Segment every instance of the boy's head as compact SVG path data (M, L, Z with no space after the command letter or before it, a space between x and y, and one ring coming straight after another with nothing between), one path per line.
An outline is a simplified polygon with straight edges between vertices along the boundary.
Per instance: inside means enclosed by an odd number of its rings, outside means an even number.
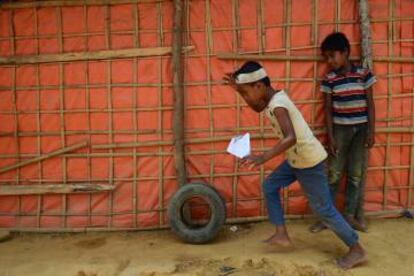
M347 38L343 33L339 32L334 32L327 36L323 41L320 47L321 52L324 57L326 61L334 70L338 70L348 63L349 56L350 52L350 44Z
M263 109L263 101L265 98L267 89L270 87L270 80L267 75L263 67L258 63L253 61L249 61L245 63L236 71L232 74L237 85L237 89L238 93L242 96L245 101L251 108L257 112L261 112Z

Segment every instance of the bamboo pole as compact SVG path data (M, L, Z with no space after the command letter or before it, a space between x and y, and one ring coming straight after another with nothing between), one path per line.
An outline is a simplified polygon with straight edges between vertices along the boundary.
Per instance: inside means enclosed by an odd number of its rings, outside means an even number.
M12 106L14 114L14 129L13 133L17 156L16 155L17 162L21 162L20 144L19 133L19 118L17 108L17 88L16 90L17 82L17 67L13 65L12 72L12 88L11 86L12 93ZM15 28L14 25L14 11L9 11L9 33L11 53L13 55L17 54L16 53ZM15 182L20 185L20 170L18 167L15 176ZM19 214L22 209L22 198L17 196ZM21 225L21 221L19 218L17 221L17 225Z
M367 68L372 69L372 56L371 35L371 31L369 15L369 5L367 0L359 0L359 12L361 36L362 63L363 66Z
M205 28L206 53L206 76L205 76L207 83L207 105L209 120L209 136L215 136L214 117L213 110L211 106L212 100L212 95L211 72L211 59L210 54L214 48L212 36L212 29L211 27L212 23L210 7L211 3L210 0L205 0L205 16L204 20ZM215 156L210 154L209 170L210 174L209 179L209 183L214 183ZM214 151L215 147L215 143L210 143L210 150Z
M116 182L130 182L135 180L138 181L157 181L159 177L155 176L144 176L135 178L131 177L115 177L114 180ZM383 167L385 166L371 167L367 170L371 171L391 171L400 170L407 171L410 166L408 165L401 165L397 166L391 166ZM241 171L236 174L234 173L217 173L215 174L217 178L223 177L246 176L255 176L259 175L259 171ZM55 183L60 181L55 180L33 179L29 179L24 182L31 183L37 183L41 182L48 183ZM396 190L407 189L411 186L407 185L399 186L391 186L389 182L387 188L389 190ZM192 179L204 179L209 177L209 173L199 173L191 176ZM71 179L71 183L86 183L89 179ZM109 180L107 178L99 179L96 178L91 181L92 183L101 182L106 182ZM370 188L366 191L375 191L382 192L382 186L377 188ZM176 176L164 176L164 180L176 180ZM13 182L13 179L1 179L0 183L7 183ZM211 154L210 152L195 152L194 155L206 155ZM131 153L124 153L121 157L127 156L131 157ZM272 173L268 169L265 173ZM224 153L222 152L216 152L219 153Z
M41 108L41 101L40 78L40 68L39 64L35 64L35 68L36 88L37 86L36 93L36 122L37 120L36 128L37 132L41 132L41 116L40 112ZM43 202L43 198L40 194L37 197L37 225L40 229L41 223L41 217ZM33 8L33 13L35 36L38 36L39 32L38 19L38 13L37 8ZM41 136L37 136L37 154L41 156ZM42 163L40 160L38 163L38 168L39 178L43 180L43 174ZM39 55L40 50L39 39L36 39L36 55Z
M183 18L183 4L181 0L174 0L173 44L172 49L172 63L173 81L174 103L173 121L174 143L174 152L175 166L178 183L180 186L185 184L187 180L187 176L185 162L184 132L184 104L183 81L182 59L181 54L182 43L183 37L182 38Z
M124 88L157 87L173 87L172 83L136 83L138 84L130 83L112 83L110 86L114 88ZM42 85L38 86L35 85L31 86L20 86L16 87L16 91L30 91L39 89L44 90L57 90L61 86L55 85ZM66 89L104 88L108 86L105 84L67 84L62 86ZM271 77L270 80L273 81L280 81L303 82L312 82L315 80L311 77L294 77L288 78L280 77L282 78ZM377 74L377 78L396 78L414 76L414 72L410 72L406 73ZM192 81L183 84L184 87L195 86L200 86L208 84L206 81ZM10 91L11 87L9 86L0 86L0 91ZM139 111L152 111L154 107L141 107ZM402 93L395 96L409 97L414 93ZM212 81L211 82L212 85L219 85L224 83L220 80ZM101 112L107 110L96 108L98 109L91 109L91 112ZM200 108L202 106L190 106L185 108L188 109ZM22 113L29 114L34 111L19 111ZM120 108L116 111L124 111L129 110L126 108ZM163 107L164 110L168 110L172 108L169 107ZM65 110L65 112L76 112L71 110ZM55 112L53 111L49 111L43 110L42 112ZM2 114L6 114L5 111L1 111ZM385 97L384 95L382 96L375 96L378 97ZM299 101L295 101L296 104Z
M109 130L108 135L108 139L111 143L114 141L113 120L113 110L112 106L113 104L112 89L111 85L112 81L112 60L110 59L105 62L106 70L106 86L107 105L110 110L108 113L108 128ZM109 5L104 5L104 20L105 42L105 46L108 51L112 48L111 29L111 10ZM110 185L114 185L114 153L112 149L110 149L110 155L108 159L108 177ZM113 201L114 196L112 192L108 195L108 202L110 213L113 213L114 202ZM107 222L107 227L110 228L113 226L113 215L110 215Z
M161 210L164 209L164 155L160 154L158 157L158 205ZM163 105L163 86L158 87L157 95L158 105L159 109L157 118L158 140L164 140L163 123L163 111L160 109ZM164 43L163 20L162 3L156 3L157 11L157 23L158 27L157 36L157 44L161 47ZM160 83L164 82L163 81L163 72L162 74L163 65L162 56L158 60L158 78ZM164 225L164 216L163 212L158 212L158 221L159 225ZM160 145L158 148L158 153L162 153L162 148ZM181 54L177 49L177 54L181 55ZM180 45L176 45L179 50ZM180 59L181 62L181 56Z
M290 23L292 20L292 0L284 0L284 13L283 18L286 25L283 29L284 30L283 39L284 37L285 49L286 49L285 53L286 57L291 55L291 29ZM291 82L289 81L291 74L291 60L285 60L285 72L286 78L285 83L283 88L285 89L288 94L292 92L290 90L291 86ZM285 214L289 212L289 187L282 187L283 201L283 209Z
M369 6L368 1L364 0L359 0L359 14L360 22L361 42L362 66L371 70L373 69L372 53L371 36L369 14ZM365 197L365 191L367 171L368 166L369 154L369 149L362 149L365 150L366 158L363 165L364 168L361 181L359 200L355 215L358 218L363 218L365 215L364 209Z
M413 127L381 127L376 130L376 132L385 133L413 133ZM26 132L19 132L18 135L20 137L37 137L38 135L43 136L58 136L60 132L54 131L46 131L38 133L31 131ZM237 131L259 131L261 127L257 127L245 126L247 127L236 128L238 127L228 128L217 128L216 131L218 133L229 133ZM128 134L153 135L159 133L158 131L152 131L154 130L146 131L121 130L119 131L113 131L114 134ZM83 135L87 134L104 135L109 133L109 131L94 131L65 131L65 135ZM201 134L205 133L208 129L200 128L186 130L186 134ZM311 126L317 136L325 133L319 124L314 126ZM407 116L402 118L377 120L383 122L396 122L401 121L408 120ZM13 136L13 133L4 133L0 136ZM100 144L92 146L97 149L106 144ZM268 131L272 128L264 126ZM172 131L166 131L163 133L169 133ZM142 142L144 146L148 142ZM123 143L117 143L124 147ZM161 141L162 144L166 141ZM128 147L133 147L131 146L125 146ZM125 143L126 145L129 143Z
M65 92L64 83L65 85L64 76L64 67L62 63L59 63L59 99L59 110L60 128L59 132L60 136L60 142L62 147L66 147L65 126L65 121L64 114L63 110L65 109L65 95L64 90ZM62 7L56 7L57 27L57 38L59 50L61 54L64 52L63 25L62 18ZM64 193L62 196L62 205L61 214L63 218L62 225L64 229L67 225L66 215L67 211L67 204L68 202L67 197ZM64 156L62 159L62 167L61 165L63 182L65 185L67 182L67 160ZM40 219L40 209L37 215Z
M45 228L43 229L26 227L22 228L15 227L8 229L12 232L31 233L94 233L103 232L136 231L138 228L118 227L120 228L111 229L100 227L91 227L69 228L61 229L63 228ZM366 216L372 218L389 217L399 217L405 209L398 209L394 210L373 212L368 212ZM226 219L226 224L233 224L250 223L259 222L267 220L267 216L257 216L259 217L237 218L230 218ZM285 215L285 218L291 220L316 218L311 214L302 214L298 215ZM160 225L162 226L139 227L138 230L147 231L160 230L164 230L169 229L169 225ZM414 212L414 209L409 209L410 212ZM103 213L102 216L106 216Z
M133 159L132 163L133 171L132 192L133 223L134 227L138 229L138 215L137 210L139 205L138 188L138 183L136 179L138 176L138 165L137 148L133 148ZM140 46L139 27L139 15L138 4L134 4L133 7L134 36L133 44L136 49ZM139 130L137 113L138 105L138 91L137 87L133 87L133 98L132 96L133 107L132 114L133 112L133 128L136 133ZM136 83L138 82L138 58L133 59L133 82ZM134 134L134 141L138 143L138 134Z
M393 89L393 85L392 81L388 78L387 85L387 93L388 97L387 100L387 109L386 118L390 118L391 111L392 107L392 101L393 95L392 93ZM385 211L387 204L388 198L388 189L387 185L389 181L389 172L385 171L384 173L383 190L382 207ZM393 56L393 32L394 30L391 22L388 22L387 31L388 45L388 54L390 57ZM390 150L390 144L391 138L389 134L387 134L386 137L385 158L384 162L384 166L388 166L391 153ZM394 14L394 0L390 0L388 7L388 14L389 18L393 18ZM388 74L392 72L392 64L388 62L387 67ZM386 126L390 127L390 122L387 122Z
M113 190L114 186L109 185L105 184L100 184L80 183L75 184L51 184L29 185L0 185L0 195L32 195L55 194L83 193L89 193L106 191Z
M27 56L0 57L0 65L12 65L29 64L46 63L65 62L74 61L97 60L120 59L125 58L158 56L167 55L172 53L172 47L155 47L153 48L144 48L113 50L106 50L91 52L76 52L56 54L51 54ZM186 46L182 48L182 51L191 51L195 46Z
M23 161L12 165L5 166L1 168L0 169L0 174L5 172L19 168L30 164L45 160L62 154L82 148L88 146L88 142L83 142L81 143L75 144L71 146L65 147L60 149L41 156L28 160Z
M240 34L238 30L240 26L240 17L239 0L232 0L232 25L233 29L232 31L233 39L232 48L234 52L238 52L239 47L241 39ZM238 177L237 175L239 171L239 163L234 161L234 165L232 181L232 198L231 203L232 209L231 207L232 212L231 216L235 218L237 211L237 199ZM241 107L240 100L241 100L239 95L236 95L236 126L237 130L236 133L240 135ZM238 61L233 61L234 63Z
M244 54L222 53L218 53L217 56L219 59L226 60L257 60L261 61L265 60L282 61L315 61L324 62L323 57L319 56L312 56L300 55L296 56L286 55L261 54ZM372 60L376 62L384 62L407 63L414 63L414 57L403 57L381 56L373 56ZM362 57L352 56L350 58L351 61L360 61Z
M163 2L165 2L168 0L53 0L49 1L45 1L25 2L12 2L4 3L0 4L0 8L5 9L10 9L33 8L38 8L60 6L58 7L71 6L80 6L85 5L89 6L96 5L104 5L127 4L149 3L148 4Z
M264 53L266 46L266 39L265 41L266 35L265 31L266 25L265 27L264 8L264 4L263 0L260 0L257 4L257 12L258 28L257 32L259 44L259 51L261 54ZM262 111L259 116L260 116L259 120L260 126L260 135L264 135L265 129L264 118L264 114ZM265 210L265 206L263 198L264 198L264 194L262 189L260 189L261 198L260 203L260 214L264 216ZM265 178L265 171L264 166L260 166L260 168L259 183L263 183ZM260 142L260 147L264 149L264 141L262 138ZM236 161L236 165L238 165L237 163Z

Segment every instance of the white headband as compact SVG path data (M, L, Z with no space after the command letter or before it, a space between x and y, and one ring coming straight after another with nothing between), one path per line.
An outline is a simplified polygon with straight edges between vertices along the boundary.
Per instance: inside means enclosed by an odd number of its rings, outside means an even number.
M267 77L266 71L262 68L261 68L257 70L249 73L242 73L238 75L237 76L235 80L236 84L241 84L252 83Z

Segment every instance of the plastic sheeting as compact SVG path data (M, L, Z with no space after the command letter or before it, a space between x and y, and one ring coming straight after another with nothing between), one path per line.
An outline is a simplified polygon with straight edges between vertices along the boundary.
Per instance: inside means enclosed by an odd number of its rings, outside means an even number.
M83 149L0 174L0 184L37 184L104 183L115 185L113 192L87 194L0 196L0 227L19 229L81 229L86 227L112 229L160 227L166 225L166 206L176 188L172 142L172 96L171 56L60 63L60 62L0 67L0 168L86 140L92 145L137 142L142 145L134 148ZM359 55L360 38L357 1L305 0L284 1L278 0L194 1L186 1L185 45L194 45L196 50L185 54L185 97L186 160L190 180L210 183L218 189L227 202L228 216L235 218L265 216L266 212L260 188L261 181L284 157L277 157L258 171L252 172L239 168L235 158L225 152L228 141L191 143L194 138L227 137L247 132L254 136L264 134L267 138L252 140L253 149L260 150L272 146L276 141L266 119L250 110L234 92L219 83L223 74L236 68L240 62L217 59L216 53L260 53L317 56L319 44L326 35L335 30L343 31L352 43L351 55ZM47 7L14 9L0 8L0 56L18 56L121 49L171 46L173 6L168 0L156 3ZM369 212L414 207L409 195L410 176L413 137L411 133L378 132L376 136L377 145L371 150L367 175L365 210ZM374 87L377 112L377 128L411 127L413 123L413 64L374 62L374 72L379 81ZM263 61L275 87L287 89L310 125L317 130L324 125L321 96L318 88L318 80L326 70L325 64L314 61ZM414 5L413 1L395 1L378 0L369 1L374 55L413 57L413 27ZM294 215L311 213L299 186L296 182L282 193L286 213ZM144 147L142 142L156 142Z

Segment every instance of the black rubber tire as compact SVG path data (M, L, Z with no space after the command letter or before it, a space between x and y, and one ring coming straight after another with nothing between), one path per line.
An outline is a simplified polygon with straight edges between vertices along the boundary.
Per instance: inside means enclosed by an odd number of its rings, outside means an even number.
M190 183L179 188L170 200L168 208L168 218L171 229L179 238L188 243L197 244L201 244L206 243L215 238L221 227L224 223L226 218L226 207L223 199L215 188L203 183ZM207 224L195 229L183 221L182 213L182 209L186 202L193 197L201 197L208 203L210 210L210 219Z

